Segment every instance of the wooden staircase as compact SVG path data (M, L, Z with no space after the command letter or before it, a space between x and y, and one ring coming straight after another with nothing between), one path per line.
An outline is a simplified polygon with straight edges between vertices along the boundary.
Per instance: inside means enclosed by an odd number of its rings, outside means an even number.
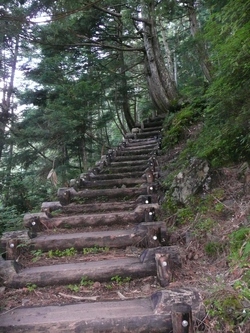
M23 288L29 284L39 287L47 287L80 283L83 277L89 281L109 281L115 276L122 278L136 279L151 276L158 276L158 290L149 297L126 299L111 301L90 301L71 304L69 300L67 305L56 304L52 306L30 307L22 306L18 308L0 313L0 332L94 332L173 332L172 313L173 304L184 303L191 306L193 322L200 321L204 318L204 308L198 291L190 288L176 289L170 287L174 269L181 269L181 261L178 246L168 246L168 236L164 221L157 221L160 195L158 180L160 169L158 158L161 146L162 117L155 117L144 122L126 136L125 140L115 149L110 150L90 171L71 181L70 187L58 189L58 201L42 203L41 212L24 215L24 225L27 230L5 233L1 240L1 247L5 253L5 259L1 258L0 272L7 288ZM49 251L64 251L71 248L78 253L78 262L56 263L48 257L47 265L39 266L34 264L29 267L23 267L18 260L24 253L38 251L49 254ZM93 261L86 261L82 251L87 248L98 248L119 249L119 257L110 259L97 258ZM128 248L135 252L128 256Z

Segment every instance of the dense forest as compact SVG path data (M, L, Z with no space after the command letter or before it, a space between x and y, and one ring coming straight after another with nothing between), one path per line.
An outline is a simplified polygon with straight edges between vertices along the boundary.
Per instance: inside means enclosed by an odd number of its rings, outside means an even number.
M0 0L0 237L5 232L23 229L24 214L40 211L41 203L58 200L57 190L69 186L71 180L91 169L109 149L117 147L131 131L142 124L145 119L164 115L161 145L159 189L160 217L169 234L169 244L185 248L184 265L180 282L185 286L190 282L208 294L204 298L207 314L204 321L208 333L221 332L246 333L250 331L250 224L250 33L250 0L83 0ZM205 162L209 170L210 183L186 201L174 200L173 182L188 169L194 160ZM19 308L21 296L18 291L17 299ZM35 289L36 285L26 286Z
M246 0L139 0L122 2L117 0L65 1L2 0L0 6L0 177L1 231L16 227L22 213L35 210L42 201L52 199L58 186L65 185L68 180L88 169L107 149L116 145L126 133L151 114L166 114L164 148L168 149L182 137L182 129L194 122L202 123L202 129L192 141L188 142L187 153L207 159L215 168L240 161L248 161L250 150L249 117L250 99L249 91L250 81L250 1Z

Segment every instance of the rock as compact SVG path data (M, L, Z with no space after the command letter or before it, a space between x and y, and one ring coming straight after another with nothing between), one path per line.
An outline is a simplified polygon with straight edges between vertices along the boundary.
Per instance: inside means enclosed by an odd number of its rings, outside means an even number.
M150 292L151 290L151 288L150 284L147 283L141 287L141 291L146 294Z
M95 289L99 289L101 287L101 283L97 281L95 283L94 281L93 288Z
M17 275L16 271L14 267L14 262L9 260L7 261L5 261L0 255L0 286L2 286L10 279L14 276Z
M173 182L171 187L172 191L172 197L178 202L185 204L190 196L196 194L203 186L208 176L209 171L209 167L208 162L197 158L193 158L189 167L183 171L179 172L175 178Z
M4 287L0 287L0 295L3 295L5 291L6 288Z

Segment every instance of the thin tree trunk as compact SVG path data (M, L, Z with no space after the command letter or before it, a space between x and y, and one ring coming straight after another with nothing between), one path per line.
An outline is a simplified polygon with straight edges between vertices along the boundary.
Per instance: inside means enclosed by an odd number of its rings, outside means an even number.
M201 68L205 77L209 83L211 80L211 64L208 58L208 56L205 44L202 40L196 40L196 46L199 58ZM191 35L195 38L196 38L197 34L199 31L199 26L197 18L197 13L195 7L195 1L190 1L192 2L187 3L187 9L190 26Z
M0 116L0 159L1 161L2 153L4 148L5 142L5 136L6 126L11 118L11 100L14 90L14 81L16 69L18 52L19 50L19 34L16 38L14 47L13 54L11 61L11 69L10 67L11 73L9 79L9 83L8 80L7 74L8 70L6 67L7 67L4 63L4 70L3 87L2 99L0 105L1 109ZM4 56L2 49L1 52L1 57L3 60L3 62L7 61Z

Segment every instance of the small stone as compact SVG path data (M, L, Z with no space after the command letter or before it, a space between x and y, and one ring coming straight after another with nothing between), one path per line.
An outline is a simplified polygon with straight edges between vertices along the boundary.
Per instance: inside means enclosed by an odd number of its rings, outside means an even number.
M94 281L93 288L95 289L99 289L101 287L101 283L97 281L95 283Z
M30 301L29 299L25 298L23 299L22 300L22 306L26 306Z
M6 288L4 287L0 287L0 295L4 294Z
M151 291L151 287L150 284L146 283L148 284L143 285L141 288L142 292L145 293L149 293Z

